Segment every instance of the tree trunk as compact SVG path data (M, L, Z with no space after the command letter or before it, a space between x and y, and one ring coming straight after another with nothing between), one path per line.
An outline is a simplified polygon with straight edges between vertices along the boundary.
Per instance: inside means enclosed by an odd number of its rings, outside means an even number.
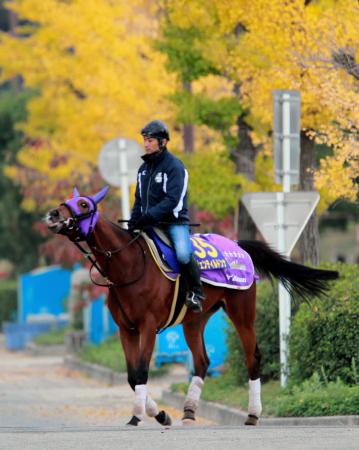
M255 175L254 169L255 167L255 161L257 150L252 141L250 135L250 126L245 121L245 115L240 115L237 119L237 128L238 144L236 148L231 151L231 156L235 164L237 173L239 172L246 176L250 180L255 180ZM238 238L243 239L255 239L256 233L256 227L247 210L242 203L239 204L238 219Z
M189 124L184 124L183 129L183 147L185 152L190 154L194 153L195 149L194 140L194 128L193 124L187 123ZM196 205L192 203L189 207L189 214L191 223L196 223ZM183 90L191 94L192 92L192 87L191 82L187 81L183 81Z
M184 124L183 129L183 143L184 151L188 153L194 153L195 148L194 147L194 128L193 124ZM192 94L192 87L191 82L187 81L183 81L183 87L184 91L190 94Z
M319 237L318 220L315 210L305 228L299 240L300 254L301 262L305 263L308 262L314 265L319 264ZM314 190L314 180L313 171L315 167L315 145L313 140L310 140L302 131L301 136L300 172L300 189L303 191L309 191Z
M12 11L10 10L8 11L9 17L9 34L14 37L16 36L16 27L18 23L17 15ZM20 76L16 76L11 79L11 86L17 94L20 90Z

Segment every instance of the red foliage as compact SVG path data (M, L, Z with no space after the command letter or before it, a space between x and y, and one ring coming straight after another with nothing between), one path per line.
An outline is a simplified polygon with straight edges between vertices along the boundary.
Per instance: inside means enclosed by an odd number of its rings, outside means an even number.
M51 264L58 264L67 267L72 268L74 264L79 262L82 263L84 262L84 257L80 251L64 236L54 236L46 242L40 246L39 251L40 255L45 256L48 263Z
M228 238L232 239L236 239L236 234L233 225L233 218L229 214L223 219L216 219L213 214L207 211L197 211L197 220L201 225L199 232L206 233L215 233L220 234Z

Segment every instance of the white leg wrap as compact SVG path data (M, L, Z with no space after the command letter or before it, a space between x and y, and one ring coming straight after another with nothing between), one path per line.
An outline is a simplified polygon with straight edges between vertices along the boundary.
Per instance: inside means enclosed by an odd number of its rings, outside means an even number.
M135 388L135 400L133 408L133 415L137 417L138 419L142 420L144 416L145 412L145 406L147 395L147 385L136 385Z
M148 395L146 399L145 410L146 410L146 414L150 417L154 417L158 415L159 414L159 410L157 405L155 401Z
M249 397L248 410L248 414L253 415L259 417L262 411L261 396L261 383L259 378L255 380L249 380Z
M199 401L202 389L204 383L203 379L197 376L193 376L191 382L190 386L189 386L186 398L184 407L187 408L191 409L195 412L198 405L198 401Z

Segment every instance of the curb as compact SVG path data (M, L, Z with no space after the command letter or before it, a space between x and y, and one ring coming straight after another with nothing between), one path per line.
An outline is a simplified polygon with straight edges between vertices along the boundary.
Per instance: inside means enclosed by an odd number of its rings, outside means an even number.
M271 427L288 426L316 427L314 426L331 427L359 427L359 415L349 415L347 416L330 416L308 417L260 417L259 426ZM212 421L219 425L234 426L243 426L244 422L247 417L247 413L239 409L208 401L200 400L197 411L199 416ZM74 356L67 355L64 359L64 366L69 369L79 371L90 377L106 383L111 386L122 383L127 383L127 373L118 373L105 367L95 364L85 362ZM182 410L185 399L184 395L164 390L162 393L162 402L167 405Z
M65 346L63 344L49 345L40 345L31 341L26 344L24 351L27 355L32 356L64 356L66 352Z
M331 416L309 417L260 417L259 425L268 427L285 426L321 426L325 427L330 426L343 426L354 427L359 426L359 415L351 415L347 416ZM199 416L212 421L219 425L236 426L242 426L248 414L239 409L228 407L217 403L201 400L200 399L197 412ZM162 401L169 406L182 410L185 399L184 395L168 391L164 391L162 395Z
M122 383L127 383L127 373L119 373L112 370L108 368L95 364L85 362L74 356L67 355L64 359L64 366L69 369L79 371L85 374L90 377L106 383L111 386Z

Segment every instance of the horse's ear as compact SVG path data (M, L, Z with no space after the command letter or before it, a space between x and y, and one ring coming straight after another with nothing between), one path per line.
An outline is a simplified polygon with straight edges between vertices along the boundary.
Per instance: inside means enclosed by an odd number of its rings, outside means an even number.
M109 186L106 186L99 191L99 192L92 196L92 198L97 205L107 194L109 189Z
M75 186L73 190L72 196L73 198L81 196L80 195L80 194L76 186Z

